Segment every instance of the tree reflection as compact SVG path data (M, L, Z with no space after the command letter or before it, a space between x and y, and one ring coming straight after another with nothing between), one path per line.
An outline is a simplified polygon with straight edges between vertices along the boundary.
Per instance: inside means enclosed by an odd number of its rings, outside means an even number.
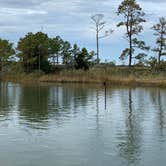
M105 110L107 110L107 88L105 83L104 90L104 94L105 106Z
M126 159L129 164L135 163L135 162L139 160L140 151L140 147L141 137L140 139L141 132L140 125L137 119L137 117L135 117L134 106L134 104L132 96L132 91L133 90L129 89L128 94L128 111L126 115L126 132L123 139L123 142L118 145L120 149L120 155L125 159Z
M161 135L163 136L163 130L165 126L165 114L163 106L162 108L161 94L160 90L158 90L158 95L157 93L158 97L158 111L159 123Z
M19 88L20 88L17 84L13 84L5 82L0 82L0 114L6 117L8 116L9 112L11 113L17 110L17 108L19 97Z
M35 128L39 127L40 129L40 125L44 127L43 125L46 125L49 117L48 103L49 99L49 91L47 87L43 87L38 86L34 87L23 87L21 91L20 100L20 105L19 110L20 114L20 118L29 122L27 123L30 127Z
M74 111L72 112L76 114L79 109L79 108L86 107L87 105L89 94L89 89L83 85L71 84L72 85L66 84L68 85L64 85L62 91L62 98L61 98L63 105L65 109L65 110L70 111Z
M163 95L161 89L155 88L157 89L151 89L150 92L151 100L153 104L157 110L156 109L157 116L157 120L160 131L160 135L163 137L165 132L164 131L166 125L165 121L166 121L165 117L166 115L166 108L164 103L166 100L166 95L165 97L163 92Z
M78 111L79 111L87 106L87 103L89 95L89 91L86 87L78 85L64 85L46 86L42 85L44 86L37 86L31 87L33 86L27 87L29 86L22 87L19 106L20 118L27 121L27 125L32 126L30 127L36 128L42 126L47 128L48 127L48 123L50 119L54 119L57 124L61 124L65 121L69 120L72 115L76 115Z
M0 115L7 116L8 116L8 111L9 113L8 109L4 109L8 106L9 101L8 94L8 83L6 83L0 82Z

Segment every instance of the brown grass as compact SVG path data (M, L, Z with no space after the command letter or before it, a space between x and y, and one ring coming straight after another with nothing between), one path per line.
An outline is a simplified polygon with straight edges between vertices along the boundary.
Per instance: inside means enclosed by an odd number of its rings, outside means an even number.
M79 70L81 71L71 70L65 70L60 72L56 74L42 75L44 74L18 74L14 75L9 74L3 77L3 80L7 81L18 82L26 83L39 82L46 82L50 83L54 82L65 83L89 83L102 84L106 83L108 87L109 86L113 85L126 86L151 86L166 87L166 73L164 72L154 72L147 68L118 68L116 67L112 68L108 67L110 68L94 68L89 71L85 71Z

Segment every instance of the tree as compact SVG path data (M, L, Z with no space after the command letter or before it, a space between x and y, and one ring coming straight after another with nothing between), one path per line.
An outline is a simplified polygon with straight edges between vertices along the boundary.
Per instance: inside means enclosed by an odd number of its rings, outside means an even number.
M79 47L78 47L76 43L75 45L74 43L73 48L71 51L73 59L73 60L72 64L75 65L76 65L76 58L80 53L81 52Z
M63 40L59 37L61 36L56 36L55 38L49 39L50 53L51 54L50 57L51 59L52 57L53 63L55 66L55 63L59 64L59 57L62 50L63 44Z
M81 69L88 70L92 62L92 59L94 55L94 52L88 53L87 49L85 48L83 48L80 53L76 55L75 60L76 61L75 68L77 69Z
M152 50L158 54L158 64L162 63L161 62L161 57L166 55L166 19L163 17L162 17L159 19L159 23L156 24L151 28L155 31L154 35L157 36L156 43L157 46Z
M149 66L153 69L155 69L157 66L157 59L156 58L151 56L149 59L150 60L146 60L148 61L146 62L148 66Z
M105 38L106 37L112 33L113 32L112 30L106 31L105 30L105 34L101 36L100 37L100 33L104 28L106 24L106 23L104 20L103 22L104 16L103 14L96 14L92 16L91 15L91 19L94 25L94 26L96 33L96 49L97 59L97 63L98 65L100 60L99 55L99 39Z
M11 43L7 40L0 39L0 71L3 71L4 70L4 66L11 56L15 54L15 51L13 47L13 44Z
M72 63L72 59L71 48L72 48L70 43L67 41L63 42L63 43L61 55L62 55L63 64L67 65Z
M32 33L28 33L25 37L20 39L18 43L17 49L19 52L19 57L20 57L25 71L27 72L31 72L34 70L41 70L47 72L49 72L50 68L49 61L48 63L49 49L49 39L47 35L41 32L38 32L34 34Z
M143 12L142 13L142 9L139 4L137 4L136 0L123 0L120 5L119 5L117 14L120 15L122 15L124 17L124 21L121 21L117 26L119 27L124 26L126 27L126 31L125 36L129 44L129 47L125 49L122 53L120 57L120 59L124 60L125 58L129 56L129 66L133 65L132 64L132 60L133 58L138 57L146 56L146 54L142 53L139 54L141 55L137 55L134 57L133 56L134 53L136 48L143 50L149 50L149 47L147 47L144 41L141 41L137 39L138 34L142 32L143 28L144 27L140 24L147 21L143 20L143 16L146 14Z

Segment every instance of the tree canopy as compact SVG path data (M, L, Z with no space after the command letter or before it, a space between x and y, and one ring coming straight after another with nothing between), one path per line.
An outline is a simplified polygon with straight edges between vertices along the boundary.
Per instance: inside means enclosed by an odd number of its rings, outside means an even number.
M21 60L23 65L26 72L30 72L34 70L42 70L46 72L49 70L48 55L49 57L49 39L47 35L41 32L38 32L34 34L33 33L29 33L24 37L19 40L18 44L17 49L20 53L19 52L19 56Z
M62 64L66 65L70 65L75 67L78 69L88 69L90 64L89 62L92 60L92 53L88 53L87 49L83 48L82 51L75 43L73 46L67 41L65 41L58 36L57 36L53 38L49 38L46 33L40 32L36 32L38 33L29 33L19 40L17 48L18 52L19 50L18 57L19 57L25 72L31 72L35 70L40 70L46 72L50 72L52 71L51 67L52 67L59 63L59 58L61 58ZM82 65L79 67L77 66Z
M122 15L124 19L123 21L119 22L118 27L124 26L126 27L126 31L125 36L129 44L129 47L125 49L122 53L120 57L120 59L124 60L127 57L129 57L129 66L133 65L132 64L132 60L133 58L140 59L144 58L147 55L144 53L140 53L134 57L133 54L135 53L135 49L137 48L143 50L149 50L149 47L147 47L144 41L138 40L137 35L142 32L143 28L142 23L146 22L147 21L143 18L145 14L140 6L136 1L137 0L123 0L119 6L118 9L117 13L118 15Z
M0 39L0 71L3 71L3 69L10 57L15 54L15 50L13 48L13 43L11 43L7 40Z
M155 24L152 28L154 30L154 34L157 38L156 39L156 47L151 50L155 52L158 54L158 62L160 65L161 59L162 56L166 56L166 19L164 17L160 17L162 18L159 18L159 23Z

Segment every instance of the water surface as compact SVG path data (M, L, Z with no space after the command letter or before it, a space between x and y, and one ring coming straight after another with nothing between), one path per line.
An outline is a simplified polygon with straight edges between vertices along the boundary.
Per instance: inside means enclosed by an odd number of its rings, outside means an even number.
M24 85L9 83L0 82L0 165L5 166L86 166L165 166L166 160L166 89L152 88L108 88L106 92L103 86L70 84L46 85Z

